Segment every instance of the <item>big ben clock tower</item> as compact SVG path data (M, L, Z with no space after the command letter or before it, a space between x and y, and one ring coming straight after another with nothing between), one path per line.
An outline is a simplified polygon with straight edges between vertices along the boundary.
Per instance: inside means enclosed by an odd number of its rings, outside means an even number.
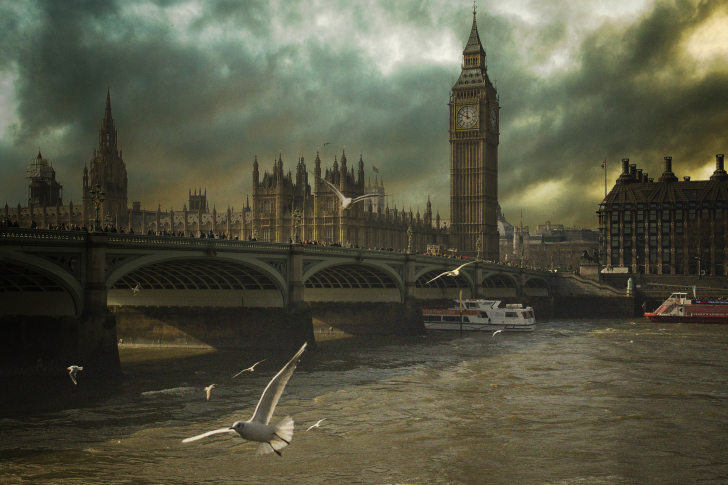
M486 63L486 54L479 37L474 8L472 29L463 53L461 73L457 81L453 86L449 106L450 121L449 125L451 185L450 189L451 245L457 248L460 254L475 256L478 248L477 240L481 241L481 257L486 260L497 261L499 257L499 246L497 224L497 192L499 125L499 107L497 91L488 77Z

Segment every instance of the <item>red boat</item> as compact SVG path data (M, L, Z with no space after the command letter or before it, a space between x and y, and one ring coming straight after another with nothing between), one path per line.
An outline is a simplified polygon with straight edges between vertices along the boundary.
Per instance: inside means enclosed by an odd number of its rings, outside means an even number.
M643 315L653 322L696 323L728 323L728 301L722 300L698 299L687 299L687 293L673 293L669 298L662 303L660 307L653 312L647 312Z

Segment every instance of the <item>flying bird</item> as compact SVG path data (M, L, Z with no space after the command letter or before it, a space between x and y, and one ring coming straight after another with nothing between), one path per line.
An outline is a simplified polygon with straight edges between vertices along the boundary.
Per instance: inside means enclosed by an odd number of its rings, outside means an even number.
M77 381L76 377L78 371L83 370L83 367L75 366L77 365L72 365L67 368L68 371L69 369L69 374L74 384L77 385Z
M284 390L285 386L292 375L308 343L304 343L297 353L290 360L276 375L270 382L264 391L258 403L252 418L247 421L237 421L230 427L213 430L191 438L184 439L183 444L216 434L237 432L243 439L260 443L255 454L267 454L273 452L282 456L279 450L290 444L293 435L294 423L290 416L285 417L274 426L269 423L279 399Z
M469 264L476 262L477 261L471 261L467 263L466 263L451 271L446 271L427 282L426 284L428 284L437 279L443 276L449 276L453 277L458 276L461 269Z
M311 430L311 429L315 427L318 428L321 422L325 420L327 418L323 418L313 425L309 427L306 431L307 432Z
M330 142L326 142L322 145L325 146L327 145L330 144Z
M264 359L258 362L257 362L248 368L241 370L240 372L233 376L233 378L237 377L239 375L244 372L248 371L250 372L254 372L254 368L259 364L263 362L268 359Z
M136 296L138 292L140 292L142 289L141 285L138 282L136 286L132 290L133 292L133 296Z
M498 333L502 332L504 330L500 329L498 330L497 330L492 334L492 338L493 337Z
M207 400L209 401L212 389L215 387L215 384L211 384L210 386L204 388L205 392L206 392Z
M338 190L335 185L321 177L314 174L317 177L328 186L341 201L342 205L341 206L342 209L347 209L354 203L361 201L365 199L383 196L385 194L367 194L353 198L347 197Z

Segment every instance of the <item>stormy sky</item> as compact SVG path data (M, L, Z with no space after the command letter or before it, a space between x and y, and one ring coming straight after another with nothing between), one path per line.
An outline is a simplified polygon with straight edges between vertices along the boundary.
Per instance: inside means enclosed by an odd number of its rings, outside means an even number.
M253 159L257 156L263 172L281 155L286 170L293 170L300 155L311 170L318 149L326 168L345 150L350 166L363 157L368 178L374 181L373 165L378 167L392 206L423 212L428 195L443 219L449 217L448 98L473 21L473 3L467 0L379 1L126 0L122 1L71 0L27 1L0 0L0 197L10 205L27 204L28 188L24 170L40 150L52 163L64 188L64 203L80 203L82 169L92 158L110 87L113 114L129 176L129 202L139 200L146 209L182 210L190 188L206 188L211 207L240 209L251 192ZM597 228L596 210L605 193L602 162L606 157L608 188L618 176L622 157L657 178L663 172L663 157L672 156L675 175L705 180L715 168L715 154L728 151L728 2L685 0L479 0L476 21L487 52L489 77L496 82L502 108L499 154L499 201L509 221L534 226L549 221L573 227Z

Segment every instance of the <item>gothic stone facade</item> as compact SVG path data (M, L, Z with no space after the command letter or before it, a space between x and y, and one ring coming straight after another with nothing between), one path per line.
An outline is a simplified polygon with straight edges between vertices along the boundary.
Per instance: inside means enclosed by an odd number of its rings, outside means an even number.
M450 193L451 229L452 240L460 254L476 255L477 240L481 240L483 259L495 261L499 260L499 238L497 222L497 192L499 125L499 103L496 89L489 79L486 64L486 54L479 37L474 11L471 33L463 53L461 73L452 90L449 106L450 119L449 124L451 183Z
M316 154L313 175L308 171L304 158L299 158L294 174L289 172L285 174L281 157L274 161L272 170L261 175L258 160L253 163L252 229L262 241L287 242L294 236L293 214L297 210L301 218L298 229L301 240L330 244L337 243L368 248L379 248L406 249L409 243L408 228L412 228L412 247L414 251L424 252L428 243L448 243L448 232L438 215L433 219L431 203L427 201L424 217L417 214L377 206L376 213L371 205L356 203L346 209L342 209L340 200L319 178L323 178L335 185L346 197L356 197L366 193L363 159L360 155L356 174L353 167L349 170L346 156L343 152L340 161L335 158L331 167L323 171L319 153Z

